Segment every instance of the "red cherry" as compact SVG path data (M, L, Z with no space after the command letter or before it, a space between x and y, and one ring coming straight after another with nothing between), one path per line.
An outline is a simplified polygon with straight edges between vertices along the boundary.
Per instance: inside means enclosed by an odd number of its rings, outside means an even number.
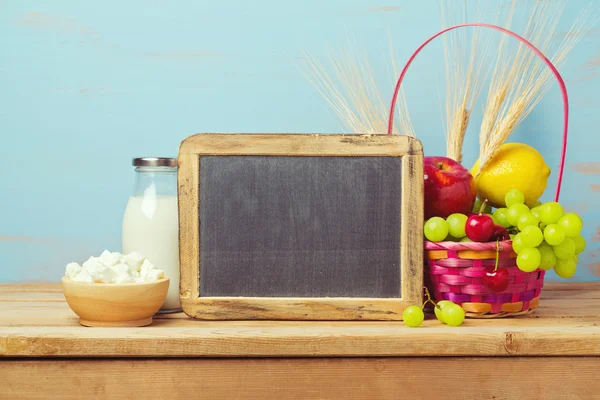
M469 215L467 220L465 229L467 237L474 242L486 242L490 240L494 232L494 227L495 225L493 220L490 216L483 214L487 202L487 198L482 204L479 213Z
M489 266L485 268L482 278L484 285L494 292L500 292L504 291L508 287L509 281L508 270L505 268L499 268L494 271L494 266Z
M503 226L495 224L494 229L492 236L490 240L494 241L498 240L501 241L510 240L510 236L508 232Z
M470 216L467 220L465 229L467 237L474 242L485 242L489 241L492 236L494 232L494 221L489 216L481 214L481 215Z

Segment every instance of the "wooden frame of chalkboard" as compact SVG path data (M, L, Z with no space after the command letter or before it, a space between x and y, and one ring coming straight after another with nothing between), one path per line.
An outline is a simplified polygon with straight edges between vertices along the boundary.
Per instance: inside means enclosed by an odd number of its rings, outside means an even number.
M183 311L192 318L211 320L239 320L258 319L281 320L401 320L403 310L410 305L421 305L423 298L423 154L422 145L416 138L404 135L312 134L219 134L206 133L191 136L183 141L179 150L178 195L179 211L180 283L180 297ZM212 158L221 156L292 157L391 157L399 159L400 189L400 222L398 251L400 258L396 264L401 292L386 298L372 296L368 297L338 296L305 297L301 296L271 297L246 295L242 296L227 296L203 295L201 291L201 248L200 231L202 206L200 199L202 157Z

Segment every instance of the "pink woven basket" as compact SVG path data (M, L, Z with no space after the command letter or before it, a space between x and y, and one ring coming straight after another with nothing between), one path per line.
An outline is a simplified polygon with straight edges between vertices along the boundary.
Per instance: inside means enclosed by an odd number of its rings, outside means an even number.
M530 312L539 306L539 297L543 287L545 270L538 270L528 273L521 271L516 264L516 255L512 248L512 241L484 243L464 242L440 242L436 243L425 241L425 283L436 301L449 300L461 305L468 317L483 318L494 318L519 315ZM555 198L557 202L559 198L565 162L568 131L569 107L567 90L563 79L555 67L539 49L522 37L502 27L480 23L472 23L452 26L437 33L423 43L409 59L402 71L395 88L389 115L388 134L392 134L392 128L396 101L400 86L409 66L421 50L434 39L451 30L464 27L483 27L498 30L519 40L532 50L552 71L560 87L562 93L564 118L563 125L563 142ZM492 292L483 282L482 278L486 267L497 265L507 269L509 277L509 285L505 290L499 293Z
M426 284L436 301L449 300L461 305L469 317L496 317L523 314L535 309L539 303L539 297L543 286L545 271L539 270L529 273L522 272L516 265L516 255L512 249L511 240L498 243L469 243L443 242L439 243L425 242L425 278ZM483 283L482 279L485 268L496 264L496 256L498 260L498 267L503 267L507 269L509 276L509 285L502 293L495 293L489 290Z

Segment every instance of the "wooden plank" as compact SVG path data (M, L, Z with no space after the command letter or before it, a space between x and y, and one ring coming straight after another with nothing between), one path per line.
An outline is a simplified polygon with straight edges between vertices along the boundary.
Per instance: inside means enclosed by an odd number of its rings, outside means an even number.
M29 326L41 328L51 326L74 326L78 325L77 318L75 314L71 311L66 302L0 302L0 327Z
M508 318L489 320L480 320L468 319L465 324L472 328L483 327L497 329L510 329L515 326L531 328L548 327L556 327L559 323L568 326L576 326L581 323L600 321L600 311L595 303L584 303L584 307L576 308L567 315L570 309L558 300L557 309L539 308L535 313L514 318ZM77 326L77 317L69 308L66 303L56 302L49 303L41 302L0 302L0 327L23 326L43 327L48 326ZM232 321L220 323L213 322L192 320L183 313L155 314L155 327L158 323L173 330L173 336L179 333L173 328L194 328L200 326L219 326L223 327L245 329L252 327L260 329L268 329L273 326L294 326L300 329L305 329L310 326L318 329L323 326L334 327L345 329L352 326L367 327L377 327L386 325L382 323L362 322L304 322L282 321L278 322L266 321ZM428 313L423 327L436 326L437 321ZM82 329L81 335L85 336L89 329ZM426 335L431 331L427 330L422 333ZM395 327L399 323L389 323Z
M510 326L494 321L491 325L483 321L468 321L460 328L444 326L433 320L426 321L422 328L412 329L400 323L279 323L271 321L245 322L217 322L156 320L151 327L141 328L87 329L77 325L77 319L71 318L69 326L16 326L0 327L0 357L228 357L257 357L392 356L496 356L519 355L535 356L550 355L600 355L600 328L597 320L573 320L568 324L538 322L529 324L513 320Z
M445 399L451 394L452 398L475 399L546 399L597 399L600 392L600 382L597 378L597 369L600 359L596 357L575 358L558 357L554 358L442 358L270 359L226 359L128 360L0 361L0 399L62 399L100 398L117 399L137 398L152 399L181 398L233 399L343 399L352 400L391 399Z
M418 302L394 298L389 299L367 298L261 298L239 297L201 297L197 299L182 299L182 306L188 315L205 320L252 320L256 319L269 320L365 320L401 320L402 312L405 308Z
M7 292L9 291L4 292L0 291L0 302L65 302L66 300L61 290L57 292L41 291L19 292Z
M5 326L9 322L16 323L12 318L25 324L42 326L46 325L47 321L52 321L51 325L56 325L67 316L74 316L65 301L57 301L62 294L54 294L58 296L51 303L44 301L34 301L26 294L15 293L14 301L9 297L4 299L8 301L0 301L0 326ZM591 298L574 299L552 298L541 300L539 308L529 315L512 318L495 319L488 322L471 320L473 324L482 324L486 326L500 324L510 326L514 320L519 324L527 324L533 319L547 320L551 318L562 319L570 319L595 318L600 320L600 300ZM188 320L187 316L181 312L172 314L159 314L154 317L157 319L179 319Z
M182 313L157 315L152 326L144 328L95 329L81 327L76 316L63 301L30 301L38 296L54 296L60 294L51 292L1 292L0 296L14 296L15 301L0 301L0 357L92 357L115 356L139 357L180 356L217 357L254 356L258 357L370 356L487 355L491 356L514 355L588 355L600 353L600 300L588 297L598 285L584 285L581 291L570 291L568 285L556 284L548 293L560 294L558 298L542 299L539 308L532 314L519 317L488 320L467 320L459 329L443 326L429 315L422 327L413 329L397 322L339 322L241 321L216 322L192 320Z
M62 292L62 290L59 282L53 282L51 283L0 283L0 293L28 292Z
M326 134L210 134L206 133L194 135L185 139L180 146L179 154L218 155L296 155L300 154L308 156L355 156L359 154L366 156L424 155L421 143L413 137L402 135L364 135L352 134L348 135Z
M406 301L406 306L422 304L424 295L423 290L424 285L423 237L421 230L414 227L422 227L424 215L423 197L424 193L423 168L423 155L414 155L403 157L402 172L402 186L401 231L401 266L402 298Z
M0 326L6 326L8 322L17 323L10 320L14 316L22 323L30 325L45 325L45 321L52 321L52 325L56 325L62 316L71 314L66 303L58 304L49 308L50 304L42 304L46 297L55 301L64 300L62 293L24 292L0 292ZM596 292L592 290L569 296L570 291L557 291L548 291L546 297L542 295L541 307L529 316L523 316L518 318L502 319L503 323L510 324L510 321L518 321L520 325L524 319L546 318L564 318L568 319L579 318L596 318L600 320L600 308ZM173 314L159 314L154 318L163 319L188 319L186 315L181 313ZM36 300L40 300L39 305Z
M199 295L199 220L198 216L199 188L199 156L192 154L179 154L178 161L178 183L179 231L180 265L180 295L182 307L186 307L183 304L190 299L196 299Z

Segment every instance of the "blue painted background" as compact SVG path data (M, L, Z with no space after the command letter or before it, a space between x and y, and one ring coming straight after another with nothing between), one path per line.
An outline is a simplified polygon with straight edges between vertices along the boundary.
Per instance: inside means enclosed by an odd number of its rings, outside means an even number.
M133 172L129 162L133 156L175 156L181 139L198 132L341 132L336 118L329 112L323 100L297 69L304 51L324 60L329 49L344 46L350 33L369 52L372 62L381 68L388 60L388 31L392 36L400 60L405 61L418 44L441 27L436 1L374 1L342 0L291 2L287 1L110 1L102 2L1 0L0 7L0 282L59 280L68 261L81 261L106 249L120 250L121 217L131 189ZM571 138L562 200L568 209L576 209L583 213L588 249L581 259L576 280L600 280L599 247L600 151L600 30L595 26L571 54L562 71L569 86L572 103ZM438 92L443 76L441 47L433 45L418 58L405 81L413 124L428 154L445 154ZM511 139L536 145L554 171L557 167L561 116L559 92L555 86ZM586 1L572 0L557 31L566 32ZM470 131L465 150L465 163L469 168L477 156L477 136ZM522 29L522 18L513 29ZM391 97L391 85L385 101Z

